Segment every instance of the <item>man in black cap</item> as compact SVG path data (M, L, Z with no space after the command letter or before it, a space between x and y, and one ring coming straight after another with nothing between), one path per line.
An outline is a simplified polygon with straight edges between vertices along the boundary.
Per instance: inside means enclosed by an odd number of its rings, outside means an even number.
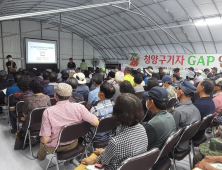
M175 74L177 74L181 75L180 71L179 73L180 69L178 68L174 68L173 70Z
M72 58L69 58L69 62L70 61L67 65L67 68L72 69L74 69L75 71L76 65L75 63L74 63Z
M204 68L204 71L207 76L207 78L210 78L214 76L207 67L205 70Z
M6 81L7 74L6 71L2 70L0 72L0 90L3 90L7 88L12 86L12 84L10 82Z
M177 93L177 97L179 101L174 107L174 109L171 113L174 118L177 128L182 128L195 122L196 121L201 120L200 112L199 111L192 103L191 98L196 90L196 87L188 81L184 81L178 86L176 91ZM177 147L177 151L180 152L184 150L188 149L189 143L189 141L185 141Z
M218 70L217 67L210 68L212 69L212 73L215 77L216 75Z
M156 86L151 89L148 93L148 97L146 103L146 107L155 115L148 123L144 125L149 140L148 141L148 150L149 150L155 147L159 148L160 149L160 151L164 144L167 139L171 134L173 132L176 130L176 127L174 119L172 115L166 111L166 107L168 100L168 93L164 88ZM159 168L164 162L166 158L166 157L159 159L157 163L154 165L153 170L155 170Z

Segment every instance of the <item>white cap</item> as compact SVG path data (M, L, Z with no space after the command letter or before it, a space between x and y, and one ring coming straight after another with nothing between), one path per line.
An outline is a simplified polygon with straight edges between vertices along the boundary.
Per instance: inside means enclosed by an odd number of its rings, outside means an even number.
M202 74L202 71L201 70L197 70L196 72Z
M194 78L195 74L193 71L189 71L187 74L188 77L190 78Z

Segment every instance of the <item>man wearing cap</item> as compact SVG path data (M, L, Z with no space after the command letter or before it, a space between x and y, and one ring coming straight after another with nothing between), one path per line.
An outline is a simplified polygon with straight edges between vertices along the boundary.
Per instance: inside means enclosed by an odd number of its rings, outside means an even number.
M211 67L213 75L216 76L218 70L217 67L213 67L212 69Z
M202 81L203 79L202 75L202 71L201 70L197 70L196 73L197 74L196 83L198 83Z
M128 81L130 82L133 87L135 86L134 79L135 78L131 76L131 68L130 67L126 67L124 71L124 76L125 74L123 81L127 80Z
M173 69L174 73L181 75L180 71L179 73L180 69L179 68L175 68Z
M62 128L66 125L76 123L83 121L89 122L90 124L94 126L98 126L99 124L98 118L94 115L89 112L83 105L76 103L70 103L69 100L72 94L72 87L69 85L65 83L61 83L56 86L55 87L55 91L54 96L57 101L56 105L49 108L45 110L43 114L42 121L41 129L39 135L41 138L40 148L38 152L38 159L40 160L44 160L48 152L49 153L53 153L58 142L60 132ZM74 149L78 144L78 139L76 139L76 140L64 143L60 143L60 147L57 150L57 152L68 151Z
M89 88L86 84L86 79L84 74L82 73L77 73L72 76L78 80L78 86L76 90L77 93L84 95L84 94L88 94L89 92Z
M205 70L204 68L204 71L207 76L207 78L210 78L214 76L207 67Z
M67 68L72 69L74 69L75 71L76 65L75 63L74 63L72 58L69 58L69 63L67 64Z
M151 89L148 93L148 97L146 102L146 106L148 110L149 110L155 115L148 123L144 125L149 140L148 141L148 147L147 151L155 147L159 148L161 150L164 144L167 139L171 134L173 132L176 130L176 127L174 119L172 115L166 111L166 107L168 100L168 92L163 88L156 86ZM165 157L163 158L162 158L154 165L153 170L154 170L158 169L165 160L167 158Z
M193 123L196 121L201 120L200 112L199 111L192 103L191 98L196 90L196 88L194 85L187 81L183 81L177 88L177 97L179 101L174 107L174 109L171 113L174 118L177 128L184 128L184 127ZM189 145L189 141L185 141L177 147L177 151L180 152L184 150L187 150Z
M187 77L189 78L187 78L190 83L194 85L194 81L193 81L196 75L195 71L194 73L194 69L195 68L192 67L188 68L189 70L187 74Z
M0 90L3 90L7 88L12 86L12 84L6 80L7 75L6 71L2 70L0 72Z
M57 77L58 77L56 72L51 72L49 75L49 81L50 83L46 86L44 88L44 94L49 96L50 98L54 97L55 89L54 91L54 86L58 85L57 84Z
M175 89L172 85L172 81L170 76L169 75L165 75L162 79L163 87L167 90L168 94L168 99L173 98L171 97L176 97Z
M148 80L148 79L152 77L153 69L152 67L148 67L148 68L144 70L146 77L144 79L145 84L147 84Z

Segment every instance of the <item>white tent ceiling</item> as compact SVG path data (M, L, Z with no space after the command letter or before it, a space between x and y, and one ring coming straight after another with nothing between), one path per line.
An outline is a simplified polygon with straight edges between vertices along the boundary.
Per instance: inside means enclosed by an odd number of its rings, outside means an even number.
M49 23L56 26L59 26L76 34L83 38L95 47L105 59L110 59L115 58L122 59L126 59L128 53L222 53L222 24L212 25L196 26L194 23L201 20L206 20L210 18L221 18L222 12L222 0L130 0L134 5L154 21L177 40L171 38L152 22L148 18L111 6L106 6L72 11L61 13L61 22L59 13L38 16L26 18L21 18L21 20L32 20L39 21L43 23ZM113 2L116 0L30 0L0 0L0 17L5 16L44 11L96 4L108 2ZM117 6L127 9L129 3L123 3ZM137 9L131 5L131 11L139 13Z

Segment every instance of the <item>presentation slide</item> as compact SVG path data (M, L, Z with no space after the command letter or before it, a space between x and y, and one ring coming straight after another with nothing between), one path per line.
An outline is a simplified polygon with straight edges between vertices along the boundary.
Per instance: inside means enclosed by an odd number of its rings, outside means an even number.
M26 63L29 64L56 64L57 62L57 42L55 41L42 40L34 39L26 39Z

